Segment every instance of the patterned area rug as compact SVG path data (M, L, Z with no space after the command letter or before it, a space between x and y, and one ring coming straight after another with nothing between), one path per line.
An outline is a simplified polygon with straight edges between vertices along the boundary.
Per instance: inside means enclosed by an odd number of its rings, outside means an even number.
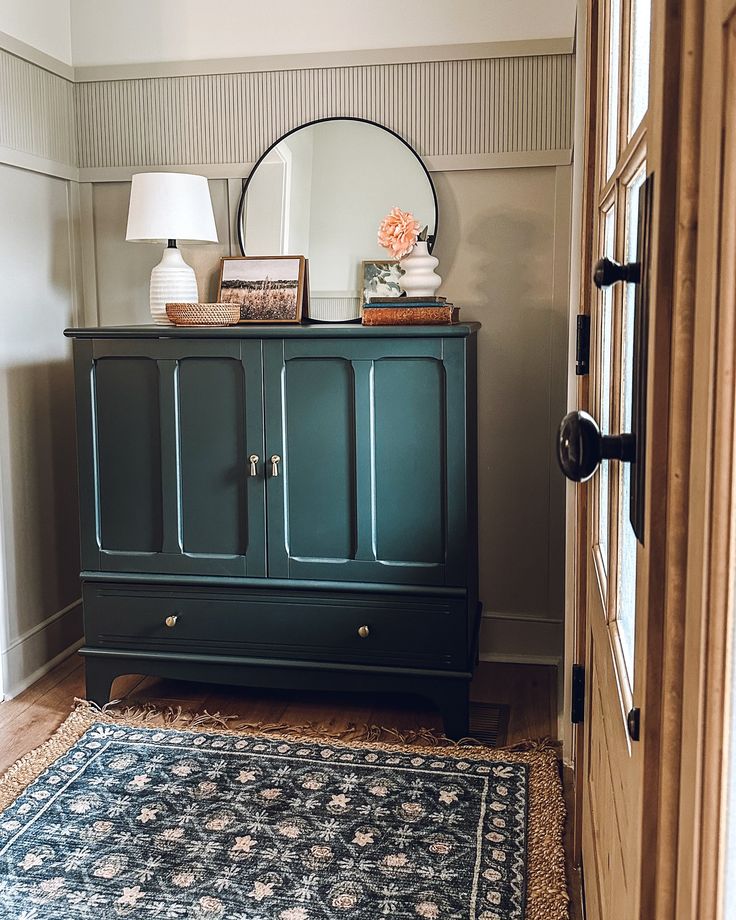
M193 918L197 920L366 920L384 916L404 920L562 920L568 916L562 845L563 807L555 753L544 746L528 751L498 751L480 746L414 744L381 744L238 730L212 730L212 717L192 719L185 728L154 727L145 716L103 711L82 702L49 742L14 765L0 781L0 913L2 920L48 920L62 918Z

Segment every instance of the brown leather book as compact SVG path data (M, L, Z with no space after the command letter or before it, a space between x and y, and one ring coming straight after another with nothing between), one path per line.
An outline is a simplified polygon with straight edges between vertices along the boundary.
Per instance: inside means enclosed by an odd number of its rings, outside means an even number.
M451 306L403 308L397 307L376 307L363 311L362 324L368 326L403 325L448 325L458 322L459 316L459 308Z

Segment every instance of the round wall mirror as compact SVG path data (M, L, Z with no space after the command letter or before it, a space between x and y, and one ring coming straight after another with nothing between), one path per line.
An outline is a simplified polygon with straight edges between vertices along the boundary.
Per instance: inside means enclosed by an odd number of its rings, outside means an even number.
M392 131L372 122L351 118L334 118L311 122L286 134L262 155L245 183L238 210L238 230L241 252L247 256L304 255L309 259L309 317L326 321L344 321L358 318L366 287L376 293L397 294L398 267L389 263L386 251L377 242L378 225L394 206L413 213L422 226L427 225L430 252L436 239L438 219L436 192L427 168L412 147Z

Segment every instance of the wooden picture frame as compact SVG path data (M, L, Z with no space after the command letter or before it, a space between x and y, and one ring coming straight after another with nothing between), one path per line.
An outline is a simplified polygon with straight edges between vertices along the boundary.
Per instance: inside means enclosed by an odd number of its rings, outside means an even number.
M218 301L222 303L240 302L241 307L240 323L300 323L304 312L307 266L306 257L298 255L275 255L271 256L234 256L221 258L218 288ZM278 271L279 277L273 278L274 271Z

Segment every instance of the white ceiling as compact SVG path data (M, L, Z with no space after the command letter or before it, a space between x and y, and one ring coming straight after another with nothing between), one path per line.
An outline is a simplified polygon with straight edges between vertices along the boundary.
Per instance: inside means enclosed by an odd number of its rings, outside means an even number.
M574 30L576 0L364 0L152 0L71 0L72 59L75 66L215 59L271 55L552 38L572 38Z

